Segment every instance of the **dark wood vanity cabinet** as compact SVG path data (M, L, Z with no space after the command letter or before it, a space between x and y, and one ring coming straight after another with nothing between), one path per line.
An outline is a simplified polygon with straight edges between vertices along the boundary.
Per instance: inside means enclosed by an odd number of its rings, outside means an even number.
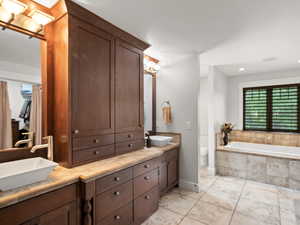
M79 193L78 184L73 184L63 188L35 197L5 208L0 209L0 224L11 225L80 225L80 205L78 193Z
M179 152L178 149L174 149L167 152L161 157L161 161L159 169L159 178L160 194L162 195L177 185L178 185L179 177L179 155L178 157Z
M85 187L86 192L83 196L90 196L84 201L86 205L94 206L94 208L83 214L84 225L91 225L94 219L95 225L139 225L155 212L158 207L159 193L159 167L160 159L156 158L112 174L91 182L85 184L86 188Z
M53 78L54 92L53 113L54 125L53 129L54 139L55 160L67 167L71 167L139 149L144 148L143 134L143 52L149 45L106 21L71 1L65 1L54 6L53 13L62 13L61 17L52 23L47 29L48 58L53 58Z

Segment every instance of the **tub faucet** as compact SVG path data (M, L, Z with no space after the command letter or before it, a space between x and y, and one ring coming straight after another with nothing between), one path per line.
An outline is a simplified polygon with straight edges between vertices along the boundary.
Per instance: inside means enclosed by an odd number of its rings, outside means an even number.
M27 144L27 148L32 148L33 144L33 132L30 132L26 133L21 133L24 135L28 135L28 139L22 140L19 141L15 143L15 147L18 147L23 144Z
M53 155L53 136L47 136L42 139L47 141L47 144L36 145L32 147L31 152L31 153L35 153L38 149L43 149L47 148L48 152L47 153L47 158L52 161L54 160Z

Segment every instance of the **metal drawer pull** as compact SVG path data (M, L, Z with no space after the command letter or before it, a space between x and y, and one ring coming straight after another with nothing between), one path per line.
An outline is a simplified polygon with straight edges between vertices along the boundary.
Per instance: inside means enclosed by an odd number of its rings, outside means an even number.
M147 168L150 168L150 165L147 164L143 167Z
M145 197L146 200L149 200L150 198L149 194L148 196L147 194Z
M122 218L119 216L115 216L115 220L120 220Z
M114 193L117 197L118 196L120 195L120 191L119 193L118 191Z
M95 138L94 143L99 143L99 141L100 140L96 139Z
M133 144L129 144L128 147L132 148L133 146Z
M114 180L116 181L120 181L120 178L119 177L115 177Z
M95 151L94 153L95 155L99 155L100 153L100 151Z
M79 132L80 131L76 129L75 131L74 129L74 134L78 134Z
M150 176L147 176L143 178L146 180L150 180Z

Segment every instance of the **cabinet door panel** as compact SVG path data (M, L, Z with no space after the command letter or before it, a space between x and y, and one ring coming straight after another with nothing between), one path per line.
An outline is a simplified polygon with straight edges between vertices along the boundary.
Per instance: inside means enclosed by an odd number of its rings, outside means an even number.
M117 133L129 131L134 131L143 130L143 53L142 51L127 44L119 40L116 43L116 100L116 131Z
M166 191L168 186L166 185L168 185L167 176L167 171L168 171L167 169L168 165L166 161L165 161L163 162L162 162L159 168L159 182L160 190L161 194L165 192Z
M71 43L72 51L71 73L72 79L72 122L73 136L84 136L113 133L114 131L114 55L114 40L112 36L88 24L79 21L73 18Z
M37 224L44 225L76 225L76 203L68 205L65 206L52 211L44 215L39 218L39 223Z
M178 163L177 159L175 159L171 160L168 164L168 187L170 187L175 184L178 178Z

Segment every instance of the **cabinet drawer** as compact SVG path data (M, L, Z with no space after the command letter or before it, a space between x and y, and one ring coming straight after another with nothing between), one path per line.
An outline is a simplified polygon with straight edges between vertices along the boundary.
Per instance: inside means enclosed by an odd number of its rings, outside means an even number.
M116 154L122 154L130 152L141 149L145 148L144 147L144 140L141 140L137 141L133 141L125 142L117 144L116 145Z
M160 158L156 158L151 160L150 160L143 163L139 164L135 166L134 165L133 171L134 177L141 175L154 169L159 167L160 162Z
M74 163L78 163L86 161L94 160L107 157L109 156L113 156L115 154L115 150L114 145L110 145L108 146L98 147L96 148L86 149L74 152L73 153L73 161Z
M115 186L119 185L128 181L132 179L133 175L132 168L129 168L107 176L96 181L96 193L98 194L103 192Z
M134 224L141 224L150 216L156 211L158 207L159 193L158 187L155 187L155 188L148 192L142 195L134 201Z
M150 190L159 184L158 169L155 169L150 172L144 174L135 178L134 181L134 198L136 198L141 195Z
M128 132L116 134L116 141L117 143L122 142L130 141L135 140L144 139L144 133L143 131L139 131L137 132Z
M173 160L178 158L178 149L173 149L175 150L171 150L167 152L166 153L166 160L168 161Z
M110 134L112 135L93 136L76 138L73 138L73 150L78 150L86 148L92 148L92 147L108 145L114 144L114 134Z
M96 224L99 225L131 225L133 222L133 204L132 202L127 205L115 211Z
M126 183L113 188L101 194L96 197L96 219L97 221L103 219L114 211L126 205L133 200L133 183L134 182L130 181Z

